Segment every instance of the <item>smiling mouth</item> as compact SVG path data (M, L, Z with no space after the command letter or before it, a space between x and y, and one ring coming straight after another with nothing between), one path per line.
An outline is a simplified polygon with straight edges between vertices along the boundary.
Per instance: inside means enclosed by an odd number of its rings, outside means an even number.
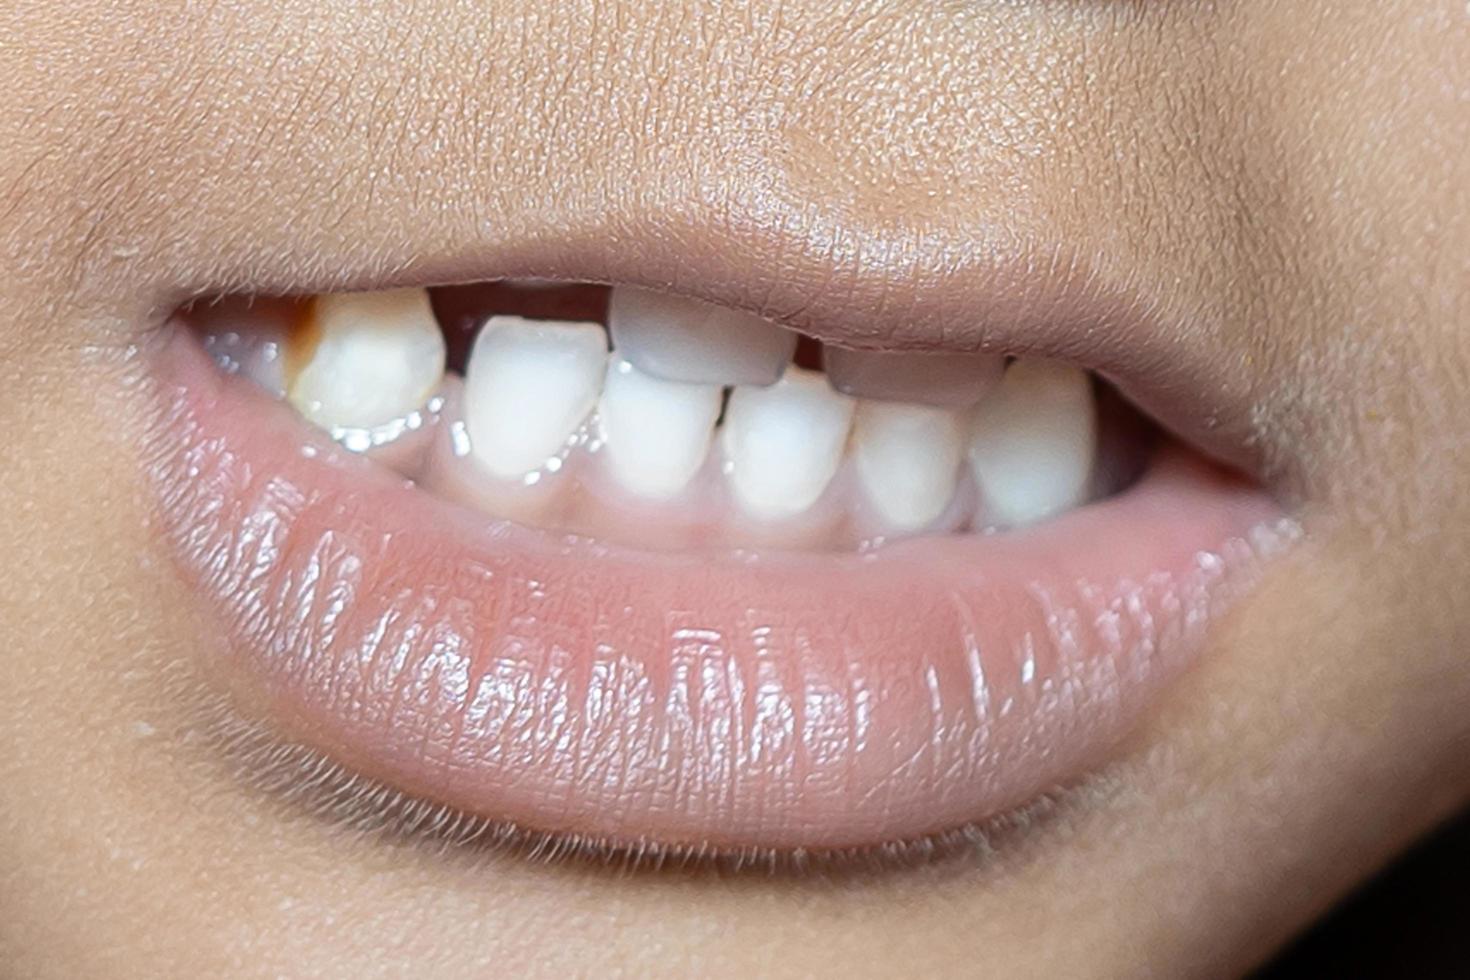
M1106 320L1060 315L1026 342L1023 318L967 348L874 342L872 334L825 327L820 340L735 307L645 286L503 279L468 285L281 298L229 297L187 304L170 322L156 358L165 446L151 472L180 568L221 624L218 676L275 729L363 776L471 816L616 845L820 852L942 835L1018 806L1098 765L1203 646L1210 626L1296 532L1278 504L1250 477L1215 460L1248 458L1244 445L1188 446L1189 418L1145 415L1134 404L1168 404L1178 377L1148 377L1163 331L1136 322L1083 357L1080 337ZM1061 294L1031 305L1062 312Z

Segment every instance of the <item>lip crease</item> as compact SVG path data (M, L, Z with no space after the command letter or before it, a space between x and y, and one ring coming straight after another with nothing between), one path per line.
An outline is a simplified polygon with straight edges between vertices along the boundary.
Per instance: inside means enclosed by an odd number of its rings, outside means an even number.
M1006 811L1098 764L1145 712L1157 692L1197 657L1212 622L1255 581L1264 561L1295 537L1295 526L1266 492L1194 454L1167 450L1131 490L1022 532L912 539L866 554L683 555L632 550L492 520L431 496L338 446L241 380L221 375L176 321L155 356L162 419L148 473L158 495L161 525L181 571L222 627L216 667L225 684L265 711L274 727L359 772L422 798L495 820L605 840L711 848L840 849L919 838Z

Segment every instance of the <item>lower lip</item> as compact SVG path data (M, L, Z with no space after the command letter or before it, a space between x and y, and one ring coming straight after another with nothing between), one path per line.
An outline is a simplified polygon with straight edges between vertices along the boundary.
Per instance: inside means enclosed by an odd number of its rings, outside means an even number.
M1263 561L1292 536L1280 509L1261 492L1200 461L1167 455L1129 492L1023 532L910 540L864 555L687 556L638 552L495 521L434 498L335 446L242 381L219 375L184 330L173 331L156 364L164 409L151 476L180 569L217 618L224 643L212 661L224 682L261 706L280 733L415 796L516 825L607 839L707 847L842 848L919 838L1008 810L1096 766L1202 646L1211 622L1257 578Z

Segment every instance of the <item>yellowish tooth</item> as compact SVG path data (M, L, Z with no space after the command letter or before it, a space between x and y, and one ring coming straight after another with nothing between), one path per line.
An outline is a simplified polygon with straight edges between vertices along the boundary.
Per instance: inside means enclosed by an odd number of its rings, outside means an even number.
M383 292L321 295L315 299L311 317L315 343L309 346L305 362L289 373L287 397L302 415L323 428L370 428L394 421L421 408L444 379L445 343L424 289L403 289Z
M982 522L999 526L1019 526L1033 523L1085 503L1097 449L1096 406L1089 375L1075 366L1025 358L1011 364L998 388L976 409L968 455L982 499Z

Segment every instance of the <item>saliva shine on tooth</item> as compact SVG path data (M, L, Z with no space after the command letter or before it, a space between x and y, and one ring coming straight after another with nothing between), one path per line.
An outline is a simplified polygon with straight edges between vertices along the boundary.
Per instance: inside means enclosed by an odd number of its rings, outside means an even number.
M423 407L443 380L445 361L445 342L424 289L405 289L382 292L321 295L314 300L308 332L316 341L305 364L288 381L287 397L307 419L324 428L365 430L396 421Z

